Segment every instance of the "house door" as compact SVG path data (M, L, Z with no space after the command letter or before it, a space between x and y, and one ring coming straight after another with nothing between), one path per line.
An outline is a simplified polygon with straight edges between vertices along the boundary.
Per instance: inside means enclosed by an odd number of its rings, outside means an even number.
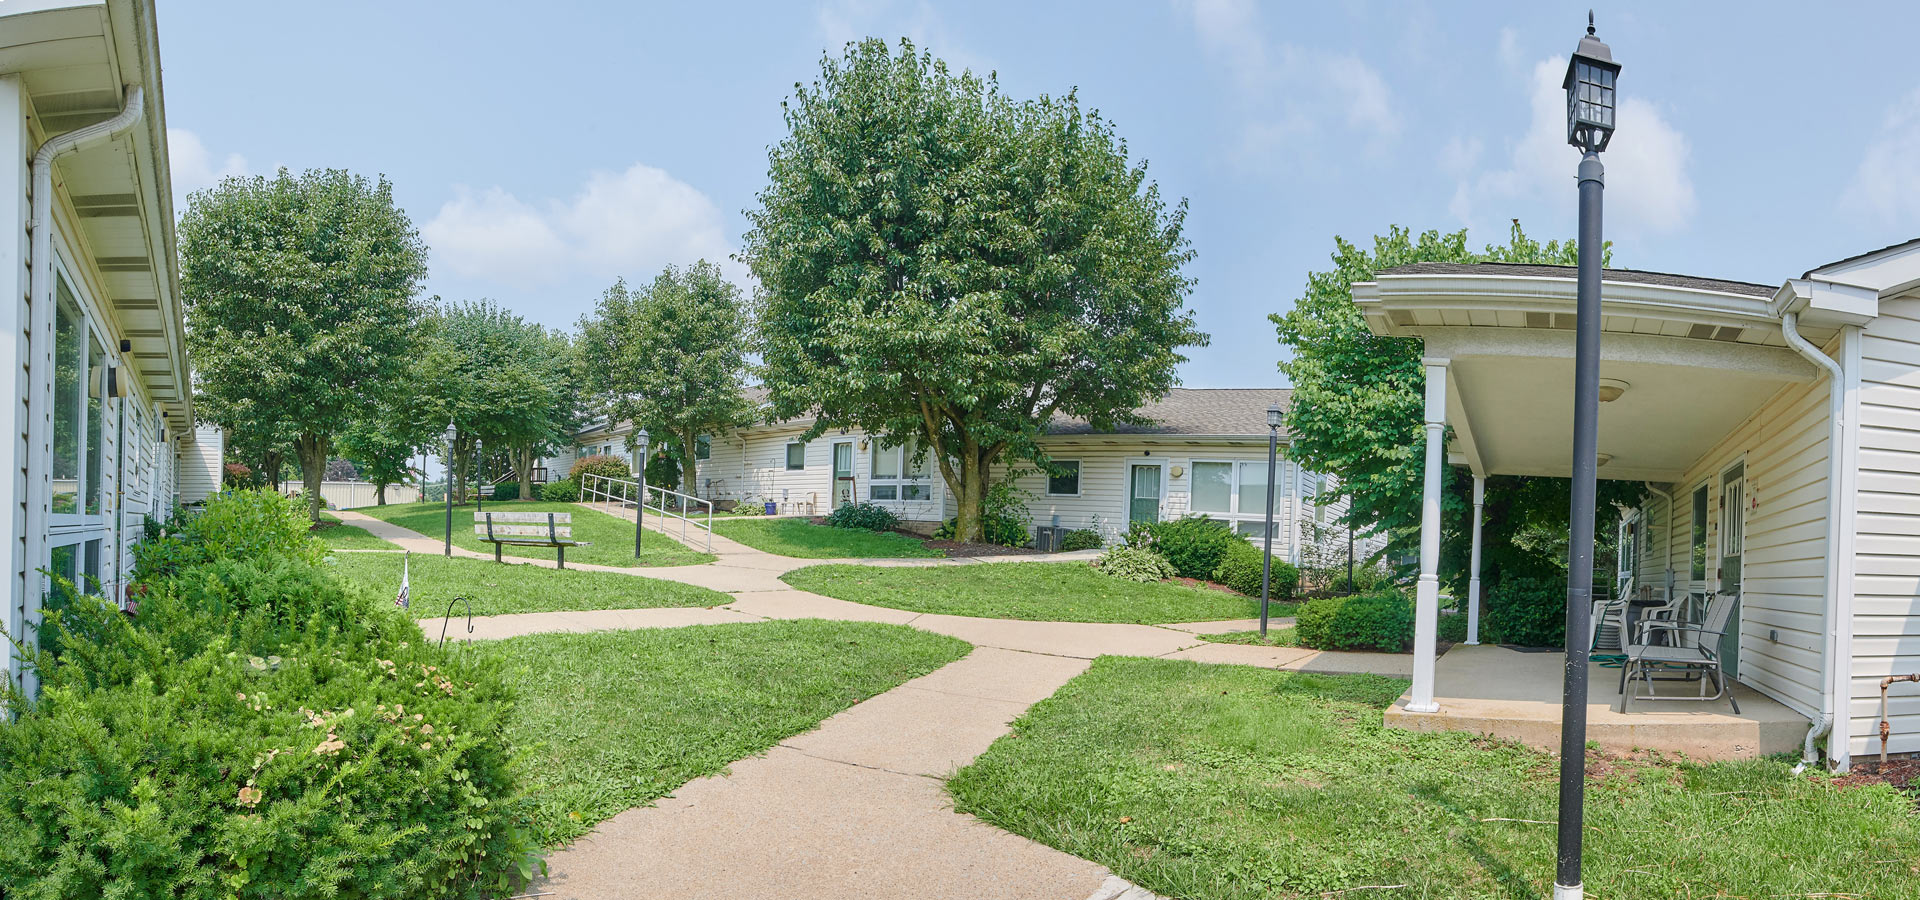
M1161 466L1156 463L1130 463L1129 522L1145 522L1150 523L1158 521L1163 491L1162 483L1163 479Z
M855 503L854 446L851 442L835 442L833 446L833 504L835 508Z
M1744 542L1744 522L1748 504L1745 494L1744 464L1739 464L1723 473L1721 490L1722 512L1720 554L1720 591L1738 595L1741 589ZM1720 653L1723 669L1732 677L1738 677L1740 620L1741 616L1740 602L1736 598L1733 614L1720 641Z

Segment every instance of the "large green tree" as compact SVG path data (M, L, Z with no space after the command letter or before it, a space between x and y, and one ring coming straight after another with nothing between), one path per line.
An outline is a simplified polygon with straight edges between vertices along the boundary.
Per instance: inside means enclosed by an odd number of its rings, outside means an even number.
M760 193L743 253L761 284L762 373L776 418L818 414L814 434L835 426L857 426L899 442L914 437L930 447L958 507L958 537L977 540L992 465L1045 457L1035 442L1056 415L1081 417L1101 427L1134 420L1135 410L1173 385L1181 348L1206 343L1185 306L1192 282L1181 271L1192 255L1183 231L1185 202L1169 209L1106 119L1080 107L1075 94L1018 101L1003 95L994 79L959 74L903 41L897 54L871 39L823 61L821 77L783 105L789 133L770 153L769 185Z
M320 487L334 440L349 426L369 395L406 371L420 308L414 297L426 270L426 249L405 213L394 204L390 183L336 170L312 170L295 177L282 168L275 177L229 178L214 188L193 194L180 226L181 282L198 390L218 424L285 423L300 465L311 515L317 520L322 506ZM249 422L219 420L244 410Z
M1425 380L1420 339L1376 336L1369 331L1352 298L1351 284L1372 279L1379 270L1420 262L1576 265L1579 252L1573 241L1541 243L1527 236L1516 220L1505 245L1489 245L1478 251L1469 248L1465 231L1415 233L1396 225L1366 248L1336 237L1331 270L1309 273L1306 292L1287 313L1270 316L1291 356L1279 365L1295 386L1287 424L1292 435L1289 456L1308 468L1338 475L1338 485L1319 500L1347 499L1346 525L1361 530L1377 529L1390 537L1389 551L1406 551L1417 536L1421 503L1425 439L1423 401ZM1539 541L1513 538L1567 527L1567 479L1496 477L1487 481L1487 523L1483 531L1483 581L1491 585L1505 574L1564 577L1564 560ZM1470 480L1448 469L1444 510L1443 573L1463 582L1470 515ZM1602 481L1600 487L1601 534L1617 516L1616 504L1637 502L1643 487L1637 483ZM1610 264L1610 247L1603 249L1603 265Z
M513 467L522 499L532 499L531 469L535 458L566 440L578 418L569 362L571 355L566 337L528 321L489 301L440 304L427 319L425 361L417 370L417 388L432 399L426 417L436 431L450 424L455 428L453 483L456 500L465 503L479 453L504 453Z
M696 456L699 438L751 422L755 408L744 398L748 317L738 288L726 280L716 266L703 260L683 270L669 266L643 288L630 291L622 280L605 291L593 314L580 322L581 372L587 394L600 398L611 421L632 421L664 439L678 462L683 494L698 496Z

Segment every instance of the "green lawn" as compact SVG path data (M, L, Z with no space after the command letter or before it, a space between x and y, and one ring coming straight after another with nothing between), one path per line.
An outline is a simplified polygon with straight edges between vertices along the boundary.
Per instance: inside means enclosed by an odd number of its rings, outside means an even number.
M411 609L418 618L445 616L450 599L464 595L472 598L474 616L561 610L624 609L715 606L729 602L729 596L709 589L662 580L605 572L549 569L528 564L501 564L490 561L416 553L410 558ZM404 559L397 553L341 553L333 556L337 571L349 579L385 594L397 593ZM455 615L465 615L464 603L455 610Z
M859 603L914 611L979 617L1050 621L1153 624L1242 618L1258 615L1257 599L1174 583L1138 583L1105 575L1083 562L1005 563L924 567L883 567L848 565L811 566L785 574L782 580L799 589Z
M1381 725L1382 712L1407 682L1375 676L1329 676L1137 658L1102 657L1091 669L1033 708L1000 740L947 784L960 811L1103 865L1150 891L1187 900L1243 900L1324 896L1396 898L1535 898L1549 896L1555 863L1556 762L1547 754L1473 735L1395 731ZM1911 897L1920 865L1920 824L1911 799L1886 786L1840 789L1771 760L1697 765L1597 756L1590 765L1584 879L1588 896L1603 898Z
M520 512L563 512L571 514L574 539L589 542L590 546L568 548L567 561L625 567L690 565L714 561L712 555L691 549L656 532L649 531L643 539L643 553L639 561L633 557L634 525L630 522L571 503L533 502L487 503L488 510ZM357 511L435 538L444 536L446 508L443 503L421 502L361 508ZM453 539L456 546L491 554L494 546L474 536L474 506L468 505L454 508ZM555 559L555 550L541 547L507 546L505 554L524 558Z
M520 695L509 734L517 747L526 748L530 791L538 806L535 828L545 843L558 844L587 833L595 824L625 809L648 804L692 779L724 771L731 762L760 753L845 708L964 656L971 648L960 640L898 626L817 620L800 620L655 630L537 635L475 645L472 651L497 658Z
M1207 642L1258 645L1277 647L1299 647L1295 626L1274 626L1270 625L1267 638L1263 641L1257 630L1238 631L1212 634L1202 634L1196 635Z
M342 524L337 516L323 511L321 515L322 523L313 529L312 535L331 549L374 550L400 550L398 546L375 536L360 527Z
M715 533L762 551L786 557L817 559L938 557L945 555L940 551L928 548L922 540L898 533L828 527L797 518L762 518L741 517L715 522Z

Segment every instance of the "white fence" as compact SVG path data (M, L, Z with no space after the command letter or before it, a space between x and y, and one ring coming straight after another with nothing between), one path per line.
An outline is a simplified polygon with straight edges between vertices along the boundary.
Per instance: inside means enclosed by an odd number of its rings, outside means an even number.
M321 484L321 495L328 509L349 509L376 505L375 485L365 482L326 481ZM389 504L417 502L420 498L420 490L416 484L393 484L386 488L386 500ZM282 482L281 492L290 495L301 492L304 486L297 480Z

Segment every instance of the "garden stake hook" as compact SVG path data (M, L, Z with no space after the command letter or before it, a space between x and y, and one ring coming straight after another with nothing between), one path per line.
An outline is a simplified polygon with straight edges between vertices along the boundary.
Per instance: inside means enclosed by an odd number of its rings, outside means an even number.
M451 599L448 605L446 613L442 618L442 632L439 642L439 647L444 648L447 627L454 605L465 601L467 613L467 624L466 631L470 634L475 630L472 621L471 600L470 596L460 595Z

